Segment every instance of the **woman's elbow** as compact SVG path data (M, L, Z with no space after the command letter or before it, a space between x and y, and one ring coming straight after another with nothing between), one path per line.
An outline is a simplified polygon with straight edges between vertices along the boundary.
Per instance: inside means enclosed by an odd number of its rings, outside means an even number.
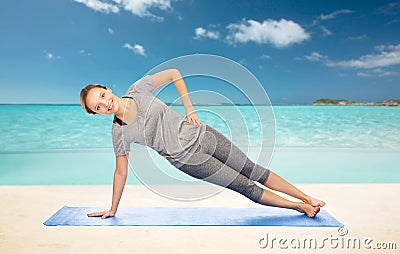
M128 172L127 168L116 168L115 170L115 174L119 176L123 176L126 177L128 173Z
M125 175L126 177L128 170L128 156L116 156L115 174L121 175Z
M182 76L179 70L177 69L173 69L169 70L171 71L171 79L174 80L181 78Z

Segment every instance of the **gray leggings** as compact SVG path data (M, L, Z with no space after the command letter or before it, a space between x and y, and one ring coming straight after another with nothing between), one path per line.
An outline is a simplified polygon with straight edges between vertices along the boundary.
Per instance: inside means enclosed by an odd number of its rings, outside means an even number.
M270 170L252 162L241 150L222 134L210 126L206 125L206 133L200 141L200 145L187 162L187 163L178 167L182 171L191 176L220 186L225 187L240 193L253 201L258 203L262 195L263 189L255 184L254 181L264 184L269 176Z

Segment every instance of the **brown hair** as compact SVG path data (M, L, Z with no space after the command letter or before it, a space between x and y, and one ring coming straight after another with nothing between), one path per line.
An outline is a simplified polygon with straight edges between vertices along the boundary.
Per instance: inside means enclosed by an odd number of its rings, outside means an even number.
M96 88L100 88L107 89L107 87L102 85L96 84L89 84L81 90L80 95L80 102L82 106L82 107L87 113L92 114L97 114L89 108L86 103L86 99L87 95L91 89Z

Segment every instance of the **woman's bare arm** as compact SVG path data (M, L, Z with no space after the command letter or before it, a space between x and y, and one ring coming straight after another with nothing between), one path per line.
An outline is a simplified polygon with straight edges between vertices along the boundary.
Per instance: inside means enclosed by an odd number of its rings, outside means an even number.
M201 124L196 114L189 97L186 85L180 72L176 69L169 69L157 73L152 76L154 81L155 89L163 85L172 81L174 84L179 94L182 99L182 102L185 108L187 117L189 122L195 125L199 125Z
M100 215L103 219L114 216L117 210L123 191L126 181L128 170L128 157L129 156L126 155L122 156L116 156L116 168L114 174L113 188L112 201L112 205L110 210L109 211L97 212L88 214L89 217L100 217Z

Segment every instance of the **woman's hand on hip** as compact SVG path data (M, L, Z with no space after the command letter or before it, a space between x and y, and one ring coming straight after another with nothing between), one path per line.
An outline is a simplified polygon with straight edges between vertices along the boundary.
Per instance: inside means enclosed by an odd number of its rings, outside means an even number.
M186 109L186 117L188 120L188 122L196 126L199 126L201 123L193 107L189 107L187 108Z
M186 110L186 117L188 120L188 122L196 126L199 126L201 123L198 117L197 116L196 112L193 110L194 111L190 111Z
M116 212L111 210L108 211L98 212L96 212L87 214L88 217L102 217L102 219L105 219L109 217L114 217Z

